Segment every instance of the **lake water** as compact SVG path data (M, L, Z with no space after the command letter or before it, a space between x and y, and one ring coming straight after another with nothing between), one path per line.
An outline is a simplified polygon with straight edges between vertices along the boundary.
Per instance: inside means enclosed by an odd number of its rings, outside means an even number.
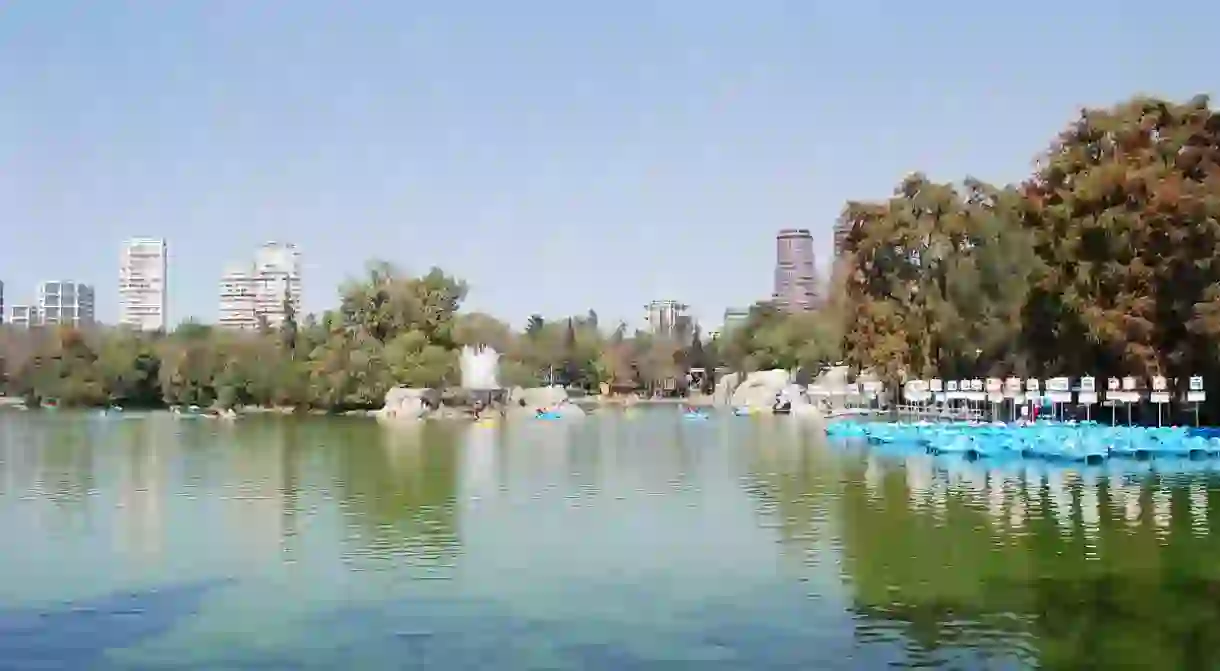
M948 668L1216 668L1220 663L1220 548L1212 531L1218 482L1205 464L1127 464L1077 472L1035 465L990 466L831 443L787 418L717 416L706 422L683 421L673 409L654 409L629 417L611 414L571 423L528 420L495 427L435 424L391 429L358 419L247 418L232 424L158 416L112 420L73 414L7 413L0 422L0 669L725 669L824 669L938 665Z

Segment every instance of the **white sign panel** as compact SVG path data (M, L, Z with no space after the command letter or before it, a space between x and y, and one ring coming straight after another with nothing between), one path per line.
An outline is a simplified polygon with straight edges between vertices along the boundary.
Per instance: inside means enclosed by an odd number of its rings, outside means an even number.
M1021 380L1018 378L1012 377L1014 378L1007 378L1004 384L1004 393L1006 396L1014 398L1021 394L1022 387Z
M1152 389L1159 392L1161 391L1165 391L1167 387L1166 383L1166 379L1162 376L1156 376L1152 378Z
M951 393L958 391L958 382L955 380L951 380L947 382L947 391Z
M1107 389L1112 392L1120 390L1120 379L1113 377L1108 378Z
M1082 391L1077 396L1079 404L1086 405L1095 405L1098 401L1098 396L1096 392L1086 392Z
M1202 391L1188 391L1186 397L1187 401L1196 403L1200 402L1204 402L1206 399L1206 393Z
M1005 396L1000 392L988 392L987 397L988 401L992 403L1003 403Z
M1066 377L1057 377L1046 380L1046 389L1050 392L1066 392L1070 391L1070 380Z
M1026 388L1027 392L1038 392L1040 388L1040 381L1037 379L1026 379Z
M1189 391L1203 391L1203 378L1200 376L1193 376L1189 378Z
M985 389L990 393L998 393L1002 391L1003 387L1003 382L998 378L987 378Z
M941 379L937 378L933 378L930 382L929 386L929 390L934 393L939 393L943 391L943 383Z
M1170 402L1170 393L1163 391L1158 391L1150 394L1150 401L1155 404L1166 404Z
M1135 378L1127 376L1122 379L1122 389L1125 391L1134 391L1136 388L1136 383Z
M1091 377L1082 377L1080 380L1080 391L1083 393L1092 393L1096 391L1095 378Z

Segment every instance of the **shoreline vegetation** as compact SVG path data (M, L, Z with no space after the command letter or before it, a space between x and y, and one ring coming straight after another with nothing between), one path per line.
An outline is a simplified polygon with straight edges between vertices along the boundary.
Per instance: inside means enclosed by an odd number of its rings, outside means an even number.
M1173 391L1183 391L1190 375L1220 380L1220 119L1204 95L1181 103L1139 96L1110 108L1083 110L1051 143L1027 180L997 187L980 181L938 182L913 172L885 200L846 203L835 229L836 260L820 306L810 313L786 314L764 302L753 306L747 319L720 339L707 340L695 329L662 338L599 321L596 312L556 319L533 315L521 332L487 314L461 311L466 284L438 268L413 277L384 262L370 263L365 276L340 286L337 306L318 315L289 314L282 324L239 333L189 321L168 333L143 334L113 327L0 329L0 392L38 404L53 398L62 406L158 408L176 405L226 409L244 406L339 413L379 408L393 386L454 390L460 381L458 353L463 345L488 345L501 353L500 380L504 387L532 387L553 383L596 391L683 394L689 370L799 370L797 383L842 360L855 372L869 370L893 391L906 379L1069 376L1170 378ZM1220 406L1210 400L1200 409L1206 421L1220 420ZM697 391L710 392L710 374Z

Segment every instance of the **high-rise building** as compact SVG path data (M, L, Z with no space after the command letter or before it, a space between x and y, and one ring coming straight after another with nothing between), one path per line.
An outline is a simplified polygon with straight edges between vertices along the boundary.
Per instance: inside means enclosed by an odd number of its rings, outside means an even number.
M45 325L58 325L81 326L93 324L95 314L95 294L92 286L68 280L53 280L40 283L38 289L38 303L37 308L40 322Z
M254 328L258 322L255 310L253 271L249 265L244 266L232 266L226 269L220 280L220 299L218 324L223 327L236 328Z
M646 320L650 332L655 335L680 338L690 336L693 330L692 320L686 313L690 306L673 300L653 300L646 307Z
M164 239L137 238L126 241L121 254L119 279L120 307L119 324L145 331L165 330L166 326L167 268L167 247Z
M19 328L27 328L31 326L39 325L41 322L37 306L27 305L11 305L8 309L6 322L10 325Z
M812 235L808 229L783 229L777 235L777 252L774 282L773 301L778 308L790 312L808 311L816 307L818 298Z
M285 319L285 301L296 312L300 312L301 294L301 278L300 255L293 244L270 242L260 247L256 252L253 264L232 266L221 276L219 325L234 328L255 328L264 322L271 327L278 327Z
M0 324L4 323L6 315L5 307L4 302L4 286L3 282L0 282Z

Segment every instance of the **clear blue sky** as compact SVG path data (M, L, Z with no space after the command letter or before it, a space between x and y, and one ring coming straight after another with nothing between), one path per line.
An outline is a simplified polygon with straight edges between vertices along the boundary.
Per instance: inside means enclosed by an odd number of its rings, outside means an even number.
M1176 97L1217 90L1220 47L1214 33L1220 5L1191 1L1156 7L1118 2L940 3L683 0L588 2L249 0L118 1L16 0L0 5L0 275L8 303L30 299L40 278L70 278L96 285L100 318L115 319L119 244L129 236L164 236L171 254L170 318L216 318L218 274L267 239L294 241L304 252L306 310L333 305L336 285L376 256L416 271L438 264L473 285L468 305L521 324L532 311L556 316L596 309L605 321L622 318L638 323L646 300L670 297L688 301L705 324L718 325L725 306L747 304L769 293L776 229L799 226L814 230L820 257L828 256L832 222L846 199L884 197L905 172L920 168L935 178L1017 179L1081 104L1110 104L1138 91Z

